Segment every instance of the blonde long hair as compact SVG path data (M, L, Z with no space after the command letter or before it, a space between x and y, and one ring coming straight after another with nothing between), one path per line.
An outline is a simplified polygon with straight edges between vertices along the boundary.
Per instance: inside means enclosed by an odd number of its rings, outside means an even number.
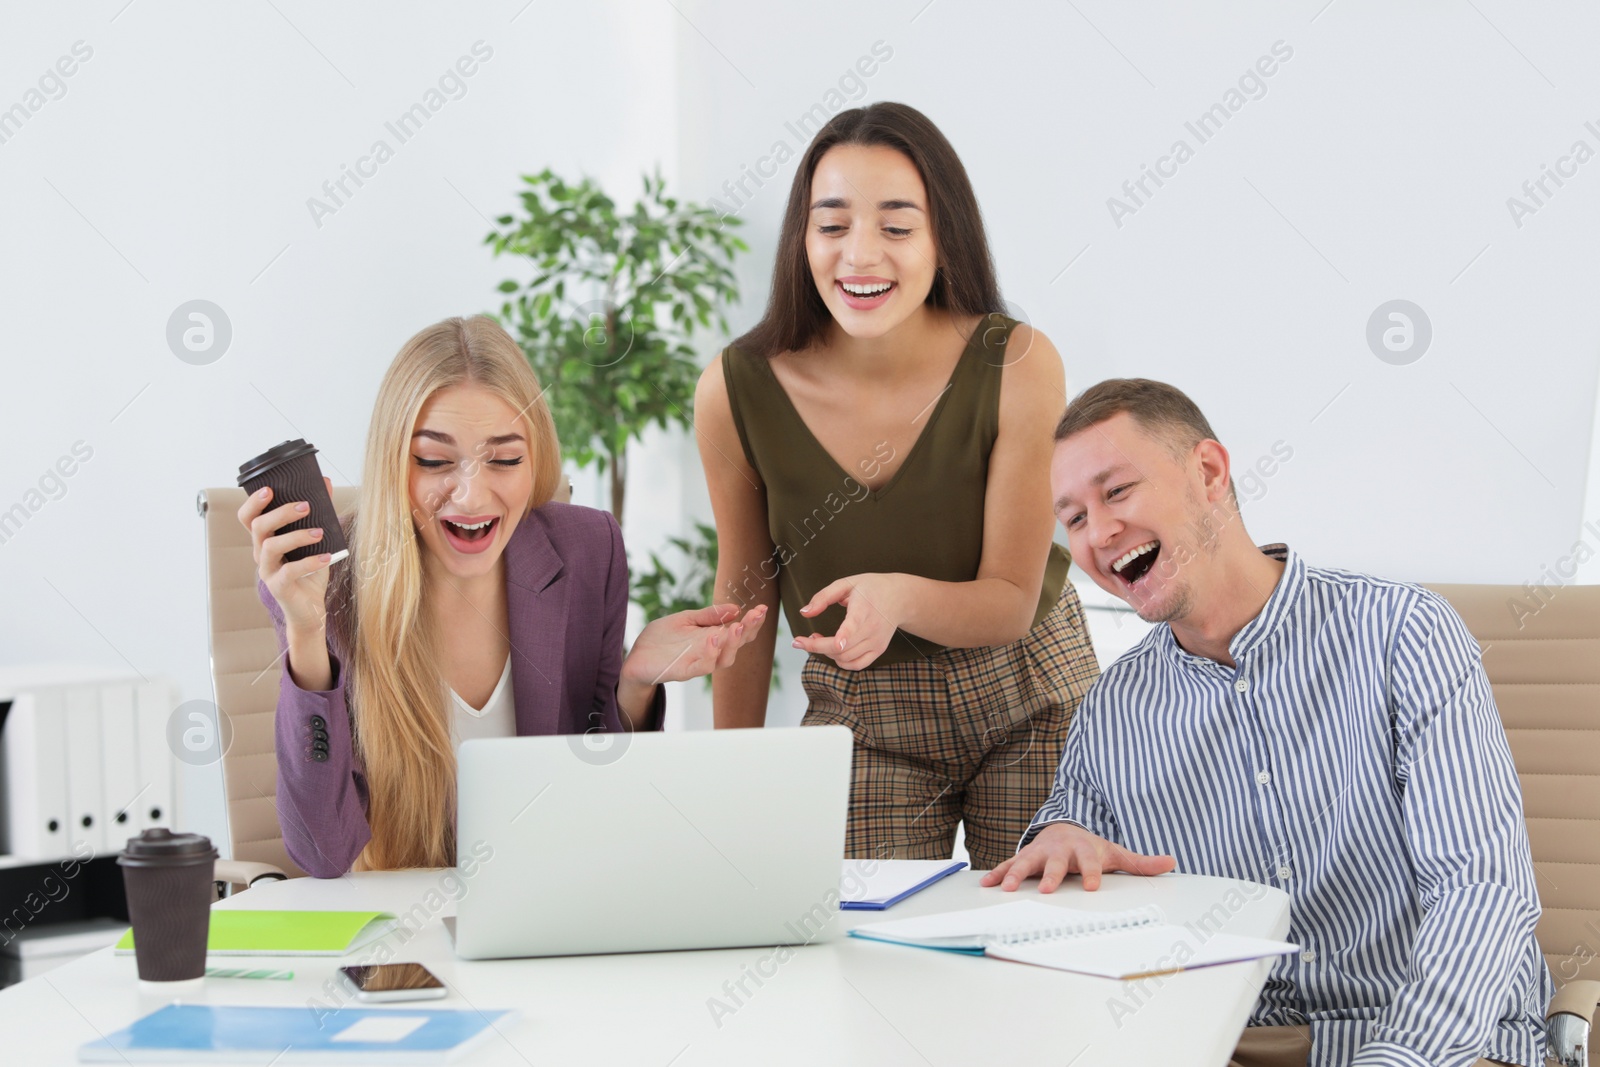
M560 480L560 451L554 423L535 374L519 346L493 318L448 318L417 333L399 351L379 387L367 438L363 478L355 513L345 520L352 554L348 564L335 567L329 606L330 625L348 671L348 692L357 754L366 767L370 841L355 863L358 870L451 866L455 861L456 760L451 739L447 688L440 666L422 562L422 543L414 519L408 486L411 440L422 406L439 390L463 384L482 386L519 412L526 431L534 480L528 511L550 501Z

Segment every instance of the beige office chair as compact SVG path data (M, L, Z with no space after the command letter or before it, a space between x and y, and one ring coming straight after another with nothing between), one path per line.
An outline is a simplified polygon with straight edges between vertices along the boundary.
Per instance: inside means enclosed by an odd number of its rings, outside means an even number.
M1563 1065L1586 1065L1590 1025L1600 994L1600 777L1600 586L1555 587L1533 598L1522 586L1439 585L1430 587L1451 602L1483 649L1483 660L1519 774L1542 911L1537 936L1558 990L1547 1012L1550 1057Z
M197 507L205 528L213 698L231 726L232 739L221 760L233 858L217 862L216 880L229 886L247 886L261 880L304 876L285 851L275 798L277 781L274 723L282 667L274 627L258 596L256 566L252 558L250 534L237 520L237 511L246 498L242 488L205 488L198 493ZM342 517L356 504L357 488L337 485L333 490L334 508ZM554 498L569 503L572 489L563 475Z

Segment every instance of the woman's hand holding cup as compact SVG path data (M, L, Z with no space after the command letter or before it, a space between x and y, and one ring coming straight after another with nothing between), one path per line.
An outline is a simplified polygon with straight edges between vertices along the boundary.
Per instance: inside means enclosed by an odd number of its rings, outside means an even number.
M307 502L291 501L274 506L273 489L266 487L250 495L238 511L239 521L251 532L253 557L258 567L258 574L282 609L287 627L293 632L321 633L325 625L326 611L325 601L330 563L329 554L314 555L292 562L285 562L284 556L292 550L316 543L324 538L321 528L296 530L278 535L277 530L306 516L311 508ZM331 494L331 481L324 476L324 482Z

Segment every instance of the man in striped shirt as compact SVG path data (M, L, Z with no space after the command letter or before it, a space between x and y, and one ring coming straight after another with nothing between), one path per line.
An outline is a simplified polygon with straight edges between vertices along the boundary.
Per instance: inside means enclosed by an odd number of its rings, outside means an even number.
M1235 1055L1235 1064L1461 1066L1494 1062L1539 1067L1544 1061L1543 1015L1553 987L1533 932L1540 913L1516 773L1475 641L1445 601L1417 586L1308 565L1284 545L1257 548L1244 531L1230 477L1229 456L1192 400L1169 385L1137 379L1102 382L1072 401L1058 426L1051 475L1055 507L1079 567L1158 626L1105 672L1079 705L1051 796L1033 820L1015 855L982 880L1012 891L1033 874L1049 893L1072 871L1093 891L1105 869L1151 875L1173 870L1274 884L1291 896L1291 937L1303 951L1276 961Z

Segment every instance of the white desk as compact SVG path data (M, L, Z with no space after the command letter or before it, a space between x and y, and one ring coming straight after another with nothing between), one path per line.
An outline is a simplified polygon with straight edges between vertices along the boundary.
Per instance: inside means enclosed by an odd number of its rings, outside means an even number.
M448 984L451 996L417 1006L518 1008L522 1015L469 1059L475 1065L627 1064L631 1067L695 1067L699 1065L943 1065L1017 1064L1083 1067L1135 1063L1215 1067L1225 1064L1269 970L1266 960L1123 984L996 960L841 938L797 949L787 962L775 966L771 948L474 962L456 960L437 916L393 958L423 961ZM32 1066L74 1063L78 1045L122 1027L160 1005L139 995L133 960L105 950L0 992L0 1060ZM1084 894L1075 878L1049 898L1026 886L1035 899L1104 911L1157 902L1172 922L1189 922L1210 911L1232 933L1282 938L1289 927L1289 900L1279 889L1196 876L1169 875L1150 880L1111 874L1096 894ZM442 890L444 871L359 874L328 882L306 879L264 885L223 902L218 907L409 910L440 889L438 917L455 911ZM293 981L211 979L197 1000L216 1003L303 1005L318 995L340 961L328 958L257 958L296 971ZM1016 897L979 886L976 872L963 871L886 912L840 912L840 929L868 921L1005 902ZM715 1020L708 1002L715 997L736 1010ZM742 977L748 998L732 988ZM762 985L747 977L759 967Z

